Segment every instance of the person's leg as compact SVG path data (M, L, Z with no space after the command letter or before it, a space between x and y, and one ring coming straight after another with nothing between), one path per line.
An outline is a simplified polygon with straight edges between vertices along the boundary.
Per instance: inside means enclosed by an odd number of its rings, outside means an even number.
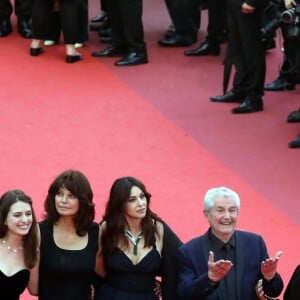
M12 25L10 21L10 19L13 9L12 5L10 1L11 0L0 0L0 37L4 37L8 35L12 32Z

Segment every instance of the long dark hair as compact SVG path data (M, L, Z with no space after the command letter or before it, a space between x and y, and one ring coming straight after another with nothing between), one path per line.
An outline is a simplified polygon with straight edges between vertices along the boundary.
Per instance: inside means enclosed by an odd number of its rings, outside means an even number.
M24 261L26 268L30 269L34 267L37 261L38 255L38 240L37 223L35 215L32 204L32 201L30 197L26 195L22 190L14 190L8 191L1 196L0 201L0 238L4 238L7 235L8 229L7 225L5 223L10 209L12 205L18 202L23 202L29 204L32 212L32 224L27 235L22 236L22 245L24 257Z
M147 200L147 211L145 216L142 220L142 229L145 241L145 248L153 245L155 238L155 234L157 234L156 221L162 221L150 208L150 202L151 194L146 189L145 185L139 180L133 177L123 177L116 180L113 184L110 191L109 199L106 205L105 213L103 219L106 223L105 229L102 235L101 243L102 249L102 254L106 255L115 249L121 240L128 247L128 240L124 238L124 232L126 225L126 220L124 214L124 207L130 196L132 187L136 186L142 190Z
M61 188L65 188L71 192L79 201L79 209L77 214L74 218L74 222L76 229L76 233L80 236L84 236L87 232L89 227L92 223L94 219L95 215L95 206L93 202L93 193L89 182L85 175L79 171L75 170L66 170L57 177L50 186L48 192L44 205L45 212L44 214L44 218L49 224L53 225L57 222L60 217L56 209L55 202L55 197Z

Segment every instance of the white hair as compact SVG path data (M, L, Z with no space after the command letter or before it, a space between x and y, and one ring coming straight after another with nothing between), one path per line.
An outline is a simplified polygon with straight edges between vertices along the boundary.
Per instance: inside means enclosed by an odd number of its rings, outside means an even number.
M221 197L230 198L234 200L238 209L240 208L240 199L237 193L234 191L226 187L214 187L216 188L212 188L207 191L204 197L204 208L208 213L215 204L215 200L217 197Z

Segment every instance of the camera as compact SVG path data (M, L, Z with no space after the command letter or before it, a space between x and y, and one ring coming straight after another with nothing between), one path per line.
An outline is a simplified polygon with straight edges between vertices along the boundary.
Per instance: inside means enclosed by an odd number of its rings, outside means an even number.
M260 30L263 37L267 36L270 33L278 28L283 23L288 25L288 29L287 37L290 39L300 39L300 4L298 4L294 7L290 9L284 10L283 9L282 1L281 3L276 0L271 1L265 10L265 14L269 20L264 27Z
M281 14L283 22L290 25L288 29L288 37L292 39L300 39L300 4L298 4L293 8L289 9L285 11Z

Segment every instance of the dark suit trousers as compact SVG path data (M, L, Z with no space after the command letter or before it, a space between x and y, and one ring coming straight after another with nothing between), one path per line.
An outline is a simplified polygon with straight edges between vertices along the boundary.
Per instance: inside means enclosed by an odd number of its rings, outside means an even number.
M235 67L236 71L233 90L238 93L244 94L248 100L253 101L260 99L264 94L263 89L266 71L265 52L262 43L260 31L262 19L262 11L258 7L253 14L242 14L240 6L234 5L228 5L228 16L229 38L227 51L229 51L230 56Z
M177 33L185 37L192 37L192 38L196 37L201 22L199 8L199 0L165 0L166 6L173 24L175 28Z
M33 4L33 0L15 0L14 5L15 9L15 13L19 21L28 21L31 17ZM13 7L10 1L11 0L0 0L0 19L9 19L13 11Z
M109 0L109 17L111 21L112 35L112 44L115 46L122 46L126 47L130 51L134 52L145 51L144 33L142 19L143 4L142 0Z
M65 44L74 44L77 42L81 42L77 39L83 34L82 23L82 18L85 11L85 4L84 0L59 0L60 18L60 23L64 38ZM32 16L33 38L38 39L44 40L49 38L49 33L53 27L53 10L54 0L36 0L35 3Z
M207 29L208 35L206 39L213 44L219 44L218 40L218 36L221 35L223 30L227 28L227 0L208 0L208 25Z

